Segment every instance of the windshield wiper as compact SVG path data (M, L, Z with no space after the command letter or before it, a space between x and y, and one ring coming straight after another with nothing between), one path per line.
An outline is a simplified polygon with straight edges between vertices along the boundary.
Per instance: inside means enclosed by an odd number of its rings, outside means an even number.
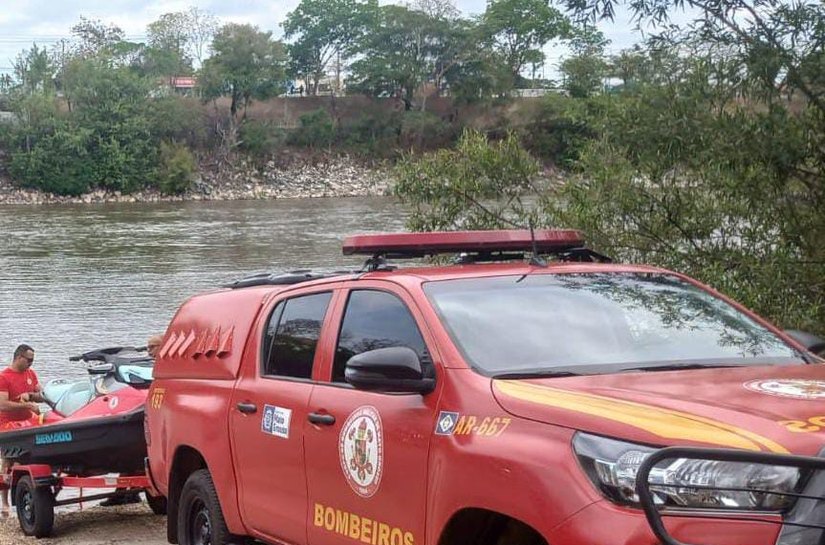
M556 370L540 369L538 370L532 370L505 372L492 375L492 379L520 379L543 378L572 377L575 376L581 376L581 373L563 370Z
M642 366L629 368L623 368L617 371L620 372L624 372L641 371L645 372L652 371L668 371L685 370L698 369L743 367L743 365L738 365L711 363L674 363L672 364L666 364Z

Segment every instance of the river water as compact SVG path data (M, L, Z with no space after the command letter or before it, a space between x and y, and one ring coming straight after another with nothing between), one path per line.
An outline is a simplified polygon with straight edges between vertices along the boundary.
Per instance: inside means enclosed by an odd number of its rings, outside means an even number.
M403 230L405 215L402 205L389 198L351 198L343 199L291 199L287 200L57 206L0 206L0 368L10 361L15 346L25 341L36 349L35 369L42 380L59 377L85 377L81 364L68 362L68 356L97 348L121 345L143 346L149 334L164 332L176 308L189 296L256 272L312 268L360 267L362 259L341 256L341 242L347 234Z

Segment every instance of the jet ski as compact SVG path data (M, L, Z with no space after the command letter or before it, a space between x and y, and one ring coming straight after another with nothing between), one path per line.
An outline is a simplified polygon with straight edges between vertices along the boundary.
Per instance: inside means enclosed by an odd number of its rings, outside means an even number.
M79 476L113 473L129 474L142 472L146 451L144 432L144 405L152 379L153 360L145 352L145 348L125 347L113 347L88 352L70 358L70 361L83 362L89 375L87 379L75 380L57 379L49 381L43 388L43 395L51 410L16 423L0 432L0 456L19 464L46 464L58 471Z

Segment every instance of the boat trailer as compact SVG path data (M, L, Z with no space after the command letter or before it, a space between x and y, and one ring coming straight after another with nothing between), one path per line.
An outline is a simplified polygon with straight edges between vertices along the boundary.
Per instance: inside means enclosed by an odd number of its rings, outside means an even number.
M105 475L83 476L65 474L46 464L30 464L28 465L13 465L0 476L0 490L10 490L11 502L15 509L21 530L25 535L39 538L51 536L54 524L55 507L89 502L144 492L149 506L153 513L160 515L166 515L166 502L164 496L152 496L150 479L146 474L132 475ZM112 488L116 490L84 495L87 490L99 491ZM60 495L71 490L77 493Z

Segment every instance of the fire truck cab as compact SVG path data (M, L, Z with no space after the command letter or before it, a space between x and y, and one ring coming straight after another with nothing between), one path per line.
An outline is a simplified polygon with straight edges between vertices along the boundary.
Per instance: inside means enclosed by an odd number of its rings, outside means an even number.
M578 231L549 230L363 235L345 240L344 253L370 256L362 272L327 274L297 273L255 276L185 301L172 320L157 358L146 414L147 468L155 490L168 499L168 541L185 545L222 545L252 538L275 545L648 545L690 543L709 545L786 545L823 542L825 515L818 499L825 490L820 453L825 445L825 367L798 341L715 291L679 274L653 267L618 264L586 248ZM396 267L389 262L445 254L457 255L450 264Z

